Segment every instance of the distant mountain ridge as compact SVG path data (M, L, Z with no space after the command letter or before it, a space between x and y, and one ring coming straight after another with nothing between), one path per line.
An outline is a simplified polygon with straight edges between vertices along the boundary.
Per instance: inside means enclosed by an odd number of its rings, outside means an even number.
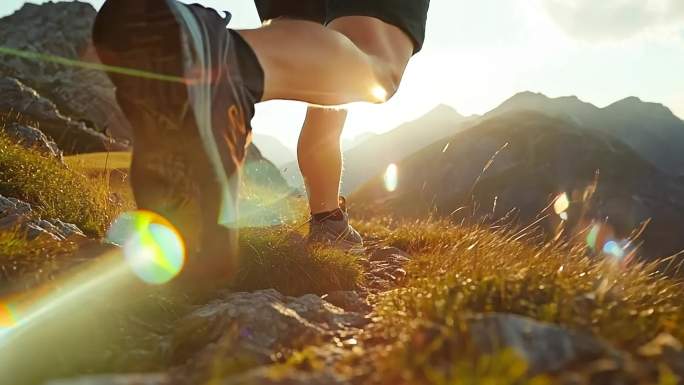
M684 175L684 122L673 114L671 110L662 104L645 102L636 97L628 97L603 108L582 101L574 96L551 98L539 93L523 92L515 95L485 115L483 119L492 118L511 111L521 111L525 110L542 112L550 116L565 118L580 126L597 130L610 135L632 148L646 160L652 163L660 170L671 175Z
M255 134L253 138L253 142L260 150L264 157L270 160L275 166L280 167L291 162L296 161L296 156L294 151L282 143L281 141L274 137L267 135L259 134Z

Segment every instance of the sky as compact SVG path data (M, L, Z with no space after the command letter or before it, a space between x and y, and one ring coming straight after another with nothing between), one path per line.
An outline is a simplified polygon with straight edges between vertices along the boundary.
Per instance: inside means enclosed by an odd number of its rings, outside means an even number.
M680 118L684 118L684 0L432 0L428 21L427 38L423 51L411 60L398 94L385 105L356 104L349 106L350 114L343 136L349 138L368 132L383 133L404 122L416 119L439 104L448 104L464 115L483 114L517 92L529 90L553 97L572 95L601 107L629 96L636 96L646 101L662 103L671 108ZM295 147L306 106L300 102L267 102L259 106L253 124L256 133L274 136L290 147ZM254 28L260 25L252 0L194 0L220 10L229 10L234 14L231 26L235 28ZM9 14L21 6L23 0L0 0L0 15ZM103 0L88 0L98 8Z

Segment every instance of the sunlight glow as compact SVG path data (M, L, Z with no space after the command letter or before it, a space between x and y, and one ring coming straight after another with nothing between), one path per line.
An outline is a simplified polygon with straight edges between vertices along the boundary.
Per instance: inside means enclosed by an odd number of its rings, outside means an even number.
M554 210L556 214L562 217L563 212L564 213L569 209L570 205L570 201L568 196L567 193L561 193L556 199L554 203ZM567 213L565 216L567 217Z
M387 191L393 192L397 189L398 185L398 166L393 163L388 166L384 175L384 185Z
M386 90L381 86L380 85L376 85L371 88L371 94L376 101L379 102L383 102L387 101L388 94Z
M116 279L121 277L126 270L118 252L104 254L95 261L77 273L21 295L0 299L0 361L2 361L2 354L8 349L1 349L7 344L20 337L23 333L55 316L55 312L64 311L70 306L76 305L83 296L91 295L94 289L113 285Z
M13 327L17 324L17 320L13 309L11 304L0 303L0 330L8 329Z
M107 235L109 241L123 246L124 256L133 272L144 282L157 285L169 282L181 272L185 261L185 247L181 236L175 229L172 224L157 214L147 211L136 211L123 214L112 226Z

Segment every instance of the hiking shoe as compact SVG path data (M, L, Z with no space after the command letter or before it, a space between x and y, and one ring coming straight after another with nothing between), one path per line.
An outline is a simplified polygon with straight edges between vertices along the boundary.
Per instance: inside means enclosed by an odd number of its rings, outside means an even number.
M216 11L196 5L185 5L173 0L107 0L99 12L94 26L93 39L97 53L104 64L113 67L108 73L116 88L117 101L133 127L134 146L131 179L135 199L139 208L156 212L170 221L184 238L188 255L185 272L196 278L203 274L228 278L234 273L237 244L237 195L239 171L245 156L245 149L251 130L249 122L254 113L254 105L261 97L263 74L254 53L236 32L227 29L229 17L223 18Z
M308 239L309 244L321 244L348 251L362 251L364 246L363 239L359 233L349 223L349 218L346 207L346 200L340 197L340 208L327 217L318 220L314 217L311 218Z

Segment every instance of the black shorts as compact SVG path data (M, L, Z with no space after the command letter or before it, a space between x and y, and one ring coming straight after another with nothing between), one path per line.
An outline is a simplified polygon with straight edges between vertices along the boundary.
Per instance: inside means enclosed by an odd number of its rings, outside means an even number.
M325 25L335 19L346 16L368 16L376 18L401 29L411 37L415 45L414 53L418 52L422 47L425 37L426 21L430 0L254 0L262 21L282 17L301 19L317 22Z

